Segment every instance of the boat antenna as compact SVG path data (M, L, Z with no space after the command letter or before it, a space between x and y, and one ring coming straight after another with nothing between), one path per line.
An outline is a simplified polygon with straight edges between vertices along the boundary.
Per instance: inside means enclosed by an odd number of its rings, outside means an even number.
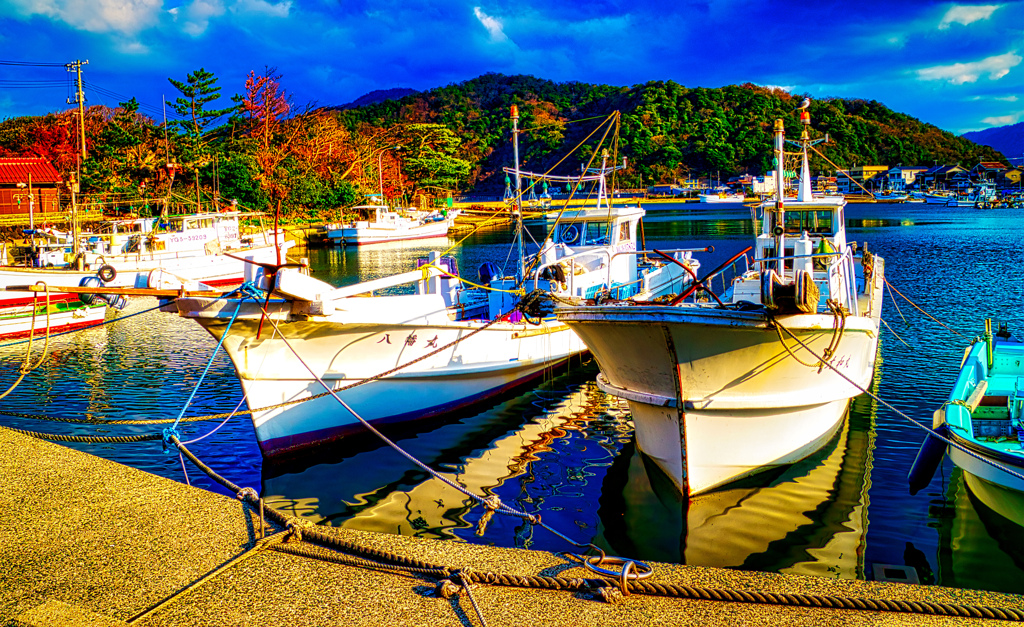
M515 186L514 210L516 214L516 237L518 244L519 266L517 283L525 280L525 257L523 231L521 189L521 178L518 151L518 123L519 117L517 104L511 104L511 111L513 146L515 173Z

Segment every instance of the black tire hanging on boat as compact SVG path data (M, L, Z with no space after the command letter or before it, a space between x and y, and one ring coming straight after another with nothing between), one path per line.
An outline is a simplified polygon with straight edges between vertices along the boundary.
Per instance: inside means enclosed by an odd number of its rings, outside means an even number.
M107 282L113 281L116 276L116 270L113 266L109 265L103 265L97 270L97 275L102 281Z

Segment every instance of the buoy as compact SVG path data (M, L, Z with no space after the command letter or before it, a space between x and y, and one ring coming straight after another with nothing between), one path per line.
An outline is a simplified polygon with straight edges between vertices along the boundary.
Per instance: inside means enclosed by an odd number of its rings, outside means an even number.
M910 494L915 495L922 489L929 485L947 448L947 442L943 439L948 433L948 428L944 418L944 409L938 409L933 416L933 427L931 431L926 437L920 448L908 474ZM936 437L933 433L943 437Z

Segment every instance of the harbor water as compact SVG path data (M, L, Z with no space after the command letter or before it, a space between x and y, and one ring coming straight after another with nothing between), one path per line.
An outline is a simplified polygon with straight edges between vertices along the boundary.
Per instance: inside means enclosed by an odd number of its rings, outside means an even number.
M847 235L886 259L886 277L895 291L885 293L880 355L872 390L884 403L865 395L854 400L843 428L823 449L797 464L688 501L679 498L636 450L627 404L596 389L596 365L587 358L573 360L567 370L549 373L543 382L484 407L386 433L417 458L483 496L494 494L517 508L542 515L544 522L580 543L593 542L612 554L642 559L827 577L872 579L887 566L907 566L922 583L1024 594L1024 521L1010 521L987 509L968 491L959 470L945 459L928 488L910 497L906 478L924 434L898 412L927 424L949 392L966 345L983 331L985 317L1007 324L1016 337L1024 336L1024 238L1014 209L980 210L917 204L868 204L847 206ZM116 323L49 339L48 357L0 402L0 425L35 431L83 435L159 434L166 424L144 424L145 420L228 413L245 404L231 363L223 353L213 356L216 342L194 322L152 310L157 301L138 297ZM223 420L183 423L180 437L198 457L236 484L254 487L272 505L320 524L457 541L570 552L579 548L520 519L485 515L484 509L370 438L353 438L279 464L262 460L248 416L236 415ZM647 248L715 247L700 258L709 269L751 244L754 232L748 209L740 205L650 204L643 224ZM403 271L444 241L363 248L305 250L316 276L339 286ZM217 491L221 489L157 441L112 445L70 443L72 447L159 475ZM464 276L474 280L477 266L489 261L512 270L511 231L504 227L471 234L452 251ZM25 360L26 341L0 343L0 393L14 383ZM42 416L77 420L128 419L141 424L124 426L38 420ZM35 359L43 353L38 339L31 348ZM535 225L530 232L540 240L544 225Z

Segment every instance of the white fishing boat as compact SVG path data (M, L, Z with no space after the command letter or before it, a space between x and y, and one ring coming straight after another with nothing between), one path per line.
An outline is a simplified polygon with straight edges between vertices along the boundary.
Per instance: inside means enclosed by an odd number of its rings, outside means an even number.
M745 200L745 195L741 192L736 192L723 187L708 193L698 194L699 203L743 203Z
M509 277L492 263L482 264L477 281L462 282L455 259L433 252L416 270L339 289L292 269L282 269L272 282L261 276L253 277L268 293L257 300L240 298L179 298L174 302L179 315L194 319L220 340L232 360L246 396L261 449L268 456L287 453L364 429L357 418L324 391L327 386L368 423L385 424L431 417L480 402L535 379L585 349L569 327L529 305L539 295L550 294L557 298L584 297L634 292L645 299L680 291L699 264L685 251L676 251L670 263L638 260L637 228L643 209L610 207L603 191L606 169L581 177L600 184L599 207L567 224L559 223L536 257L525 259L520 224L518 269ZM519 118L513 109L513 129ZM263 305L272 321L264 320Z
M915 493L929 483L944 452L964 473L965 481L973 493L987 506L1004 517L1024 527L1024 364L1024 343L1014 339L1005 330L993 337L990 321L986 321L986 335L966 349L961 367L948 399L934 416L933 428L955 445L947 448L947 443L932 436L927 436L910 474L911 494Z
M156 218L108 223L108 231L88 236L81 252L82 260L76 260L70 243L61 244L57 251L50 249L47 257L34 259L34 267L0 266L0 287L44 283L55 286L77 286L85 278L99 276L109 287L150 287L153 274L161 275L162 287L169 287L169 279L176 278L180 285L199 282L214 286L242 283L248 261L271 264L285 261L286 251L295 243L285 241L284 233L279 231L276 240L270 231L261 228L249 233L242 232L239 218L248 215L233 211L203 213L171 217L159 224ZM23 292L0 291L0 306L26 305L33 297ZM54 295L53 299L74 300L74 295Z
M359 246L389 242L447 237L448 231L454 223L457 214L456 210L426 212L414 211L397 211L385 205L363 205L354 207L350 210L354 218L346 222L328 225L326 229L326 238L334 245Z
M686 496L703 493L770 468L793 463L821 447L838 429L850 400L870 384L876 359L883 285L883 260L856 248L845 237L843 196L812 196L806 151L813 143L805 127L799 144L803 161L797 198L776 197L755 208L762 227L754 243L753 263L718 295L710 291L710 279L742 258L750 248L727 261L668 304L629 303L582 304L557 308L557 318L575 330L597 359L602 372L597 382L602 389L627 399L632 410L638 446ZM780 164L785 162L783 123L775 121L775 157ZM776 190L784 190L782 167L776 169ZM695 292L704 292L704 303L692 299Z

